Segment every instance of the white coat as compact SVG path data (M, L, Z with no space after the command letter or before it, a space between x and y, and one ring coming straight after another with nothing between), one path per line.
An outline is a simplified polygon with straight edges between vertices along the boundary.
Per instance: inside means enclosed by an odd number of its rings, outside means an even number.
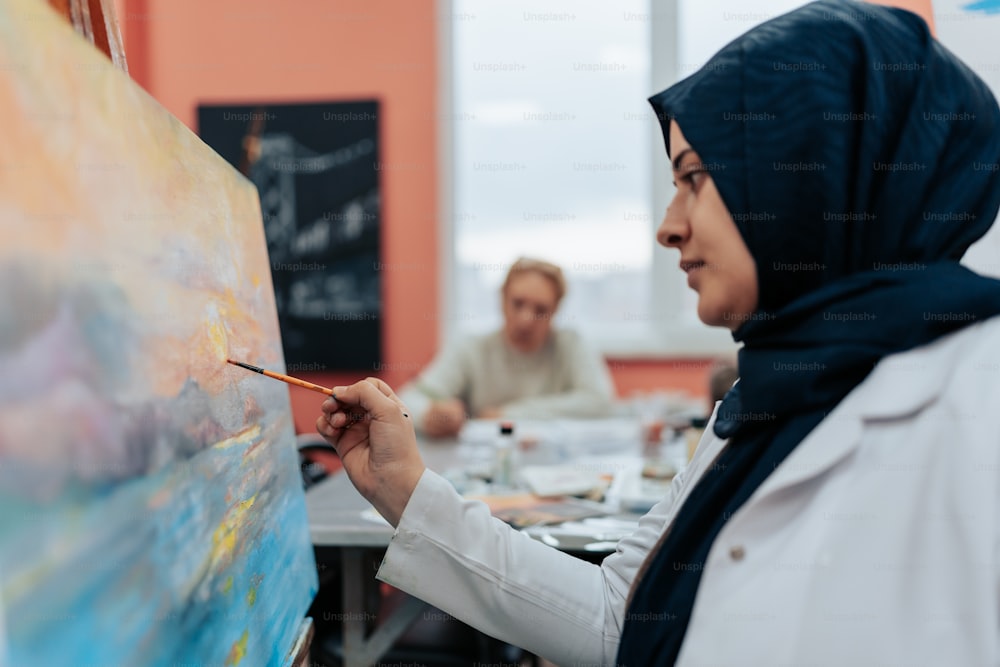
M723 527L709 553L677 664L684 666L971 666L1000 665L1000 342L1000 318L992 318L920 348L886 358L800 444ZM599 566L574 559L490 519L486 505L462 500L442 477L426 472L408 504L377 576L488 633L563 665L614 664L629 590L638 570L692 488L726 443L713 436L709 427L687 471L673 482L669 495L643 518L637 531Z

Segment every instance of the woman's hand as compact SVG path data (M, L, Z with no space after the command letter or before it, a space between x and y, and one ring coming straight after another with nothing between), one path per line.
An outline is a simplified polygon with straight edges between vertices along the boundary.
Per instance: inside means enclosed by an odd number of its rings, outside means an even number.
M417 447L413 426L404 405L387 384L377 378L368 378L350 386L334 388L334 397L327 399L321 406L322 414L316 421L317 431L336 449L351 481L358 490L392 526L396 526L411 495L425 469Z
M426 413L422 426L425 434L431 437L438 438L455 437L460 431L466 420L465 406L461 400L455 399L447 399L433 402Z
M477 414L477 418L482 419L500 419L503 415L501 407L489 407L483 409Z

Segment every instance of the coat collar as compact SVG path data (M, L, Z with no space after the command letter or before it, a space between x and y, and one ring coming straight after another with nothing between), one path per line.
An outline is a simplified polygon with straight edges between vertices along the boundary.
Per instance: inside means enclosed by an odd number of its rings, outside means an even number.
M840 402L759 487L722 530L731 530L740 515L772 494L820 475L854 451L860 445L864 422L902 417L913 414L933 402L944 392L950 374L961 359L967 339L977 327L973 326L917 349L885 358L878 363L869 376ZM674 507L682 505L704 472L711 466L728 442L715 437L704 443L691 462L691 477L686 481ZM630 607L635 588L669 533L669 527L661 536L640 567L629 593L626 608ZM717 401L705 432L711 434L719 406Z
M963 353L963 340L977 327L970 327L960 332L940 339L926 346L885 358L879 362L868 377L841 401L764 482L753 495L747 506L775 492L819 475L853 452L860 444L864 422L892 419L911 415L935 401L945 389L949 376Z

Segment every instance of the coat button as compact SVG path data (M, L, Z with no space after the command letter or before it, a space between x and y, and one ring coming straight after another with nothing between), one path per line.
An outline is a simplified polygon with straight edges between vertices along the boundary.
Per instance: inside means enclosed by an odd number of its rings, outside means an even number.
M741 561L745 556L745 549L741 546L737 545L730 548L729 555L733 561Z

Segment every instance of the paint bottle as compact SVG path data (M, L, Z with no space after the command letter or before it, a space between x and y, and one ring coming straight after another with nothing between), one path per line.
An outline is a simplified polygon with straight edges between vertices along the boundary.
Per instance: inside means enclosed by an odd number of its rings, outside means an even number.
M690 426L685 433L687 444L687 460L690 461L693 457L695 451L703 435L708 422L708 418L692 418L690 421Z
M494 445L494 455L493 486L500 488L508 488L513 486L516 467L517 448L514 438L514 425L510 422L500 422L499 427L499 432Z

